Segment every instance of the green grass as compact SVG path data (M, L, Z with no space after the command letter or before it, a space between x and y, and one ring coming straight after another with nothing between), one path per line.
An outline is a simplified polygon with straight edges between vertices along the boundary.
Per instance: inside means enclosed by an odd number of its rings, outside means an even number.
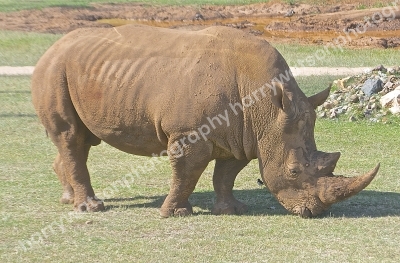
M29 9L39 9L47 7L65 6L72 7L90 7L92 3L132 3L136 2L149 4L166 5L199 5L206 4L221 5L248 4L262 2L268 2L268 0L264 1L260 0L76 0L64 1L60 0L26 1L21 1L16 4L15 1L9 0L0 0L0 12L6 12Z
M307 66L346 67L371 67L383 64L387 66L397 65L400 60L400 51L393 49L350 49L346 48L341 51L339 49L331 51L331 55L327 55L324 59L319 59L314 56L315 51L324 47L306 45L292 44L284 44L272 43L281 53L285 58L290 66ZM0 31L0 66L30 66L35 65L37 61L42 55L55 41L59 39L63 35L5 31ZM308 56L313 58L314 63L307 63Z
M300 76L296 77L296 81L298 82L299 86L307 96L310 96L322 91L323 90L327 88L334 80L342 78L347 76L336 76L326 75L323 75L319 76Z
M165 159L152 169L148 158L132 156L118 151L103 143L92 149L88 166L92 175L92 183L96 192L100 194L137 167L144 166L148 169L136 177L131 187L116 187L111 198L106 201L107 211L103 213L92 213L80 214L70 213L72 206L58 204L61 188L50 166L56 152L34 113L31 103L29 87L30 77L0 77L0 183L0 197L2 201L0 208L0 262L241 262L396 262L400 255L398 247L400 240L400 191L398 148L400 142L399 127L395 125L371 124L366 122L354 123L317 120L315 136L319 150L343 152L335 172L352 177L371 169L377 162L381 162L381 169L376 178L366 190L346 201L334 205L323 217L307 220L288 214L267 190L260 188L255 181L259 176L257 161L253 161L239 176L235 185L235 195L249 205L250 212L242 216L211 216L210 212L214 196L212 188L212 164L206 169L190 199L196 215L190 217L162 219L158 217L158 211L167 192L170 180L170 168ZM333 76L297 78L306 94L311 94L326 86ZM32 237L37 241L40 236L43 241L24 253L17 243ZM53 233L49 227L52 223Z
M400 53L398 49L378 49L374 48L360 49L345 48L341 49L337 48L328 48L329 53L318 53L325 51L324 46L293 44L272 43L284 57L289 65L301 67L301 66L312 67L368 67L377 66L381 64L388 66L398 65L400 58Z
M35 65L37 61L46 50L57 40L61 37L61 35L47 34L33 33L6 31L0 31L0 66L30 66Z

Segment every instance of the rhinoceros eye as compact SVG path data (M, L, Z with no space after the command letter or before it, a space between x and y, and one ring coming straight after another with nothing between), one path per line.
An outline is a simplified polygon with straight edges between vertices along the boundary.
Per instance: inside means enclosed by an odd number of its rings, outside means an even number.
M299 173L299 171L295 169L290 169L289 171L291 176L293 177L297 177Z
M289 164L287 168L288 168L288 176L293 179L295 179L299 177L302 171L300 163L296 162Z

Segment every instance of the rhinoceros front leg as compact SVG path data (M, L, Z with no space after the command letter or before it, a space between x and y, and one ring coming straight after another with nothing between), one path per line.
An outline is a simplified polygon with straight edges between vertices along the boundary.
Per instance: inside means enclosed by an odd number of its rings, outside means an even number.
M214 189L216 193L216 202L212 210L212 213L217 215L222 214L244 214L247 210L247 206L235 198L232 191L237 174L250 162L247 160L238 160L233 158L231 159L217 159L216 162L213 177L213 181Z
M169 193L164 202L159 213L162 217L177 216L185 216L193 213L191 204L189 203L188 199L194 190L197 183L201 175L211 160L212 147L212 143L208 142L200 141L198 142L184 145L181 150L181 154L170 154L170 160L172 168L172 172L173 176ZM177 152L179 151L173 150L171 152Z

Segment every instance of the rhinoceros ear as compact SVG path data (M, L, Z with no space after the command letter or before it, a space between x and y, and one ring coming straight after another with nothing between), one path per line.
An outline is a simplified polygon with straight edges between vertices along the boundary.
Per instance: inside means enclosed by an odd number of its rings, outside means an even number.
M315 110L318 106L319 106L323 104L326 100L329 95L331 88L332 85L329 85L329 87L323 91L314 95L309 97L308 100Z
M285 85L280 82L272 82L273 88L270 89L271 100L274 105L279 108L288 113L290 109L290 100L288 92L285 89Z

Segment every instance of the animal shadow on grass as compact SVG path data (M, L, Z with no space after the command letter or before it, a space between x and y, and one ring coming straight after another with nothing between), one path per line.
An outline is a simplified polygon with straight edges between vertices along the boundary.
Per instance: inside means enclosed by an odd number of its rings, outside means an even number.
M400 216L400 193L390 192L382 192L370 190L364 190L358 194L342 202L333 205L329 210L325 212L323 216L356 218L369 217L375 218L376 217L397 216Z
M373 217L400 216L400 193L388 192L382 192L365 190L347 200L335 204L317 218L332 217L345 217L350 218ZM235 190L234 194L237 199L245 203L248 207L248 212L241 216L268 216L287 215L290 213L280 205L273 195L264 189L253 189L249 190ZM111 210L122 206L126 209L141 208L160 208L166 196L167 195L159 195L155 196L138 196L130 198L114 198L104 200L106 204L106 210ZM215 199L215 193L212 191L195 192L190 196L189 200L194 208L195 216L211 214L211 210ZM197 212L200 208L201 212ZM124 203L120 205L117 203Z

